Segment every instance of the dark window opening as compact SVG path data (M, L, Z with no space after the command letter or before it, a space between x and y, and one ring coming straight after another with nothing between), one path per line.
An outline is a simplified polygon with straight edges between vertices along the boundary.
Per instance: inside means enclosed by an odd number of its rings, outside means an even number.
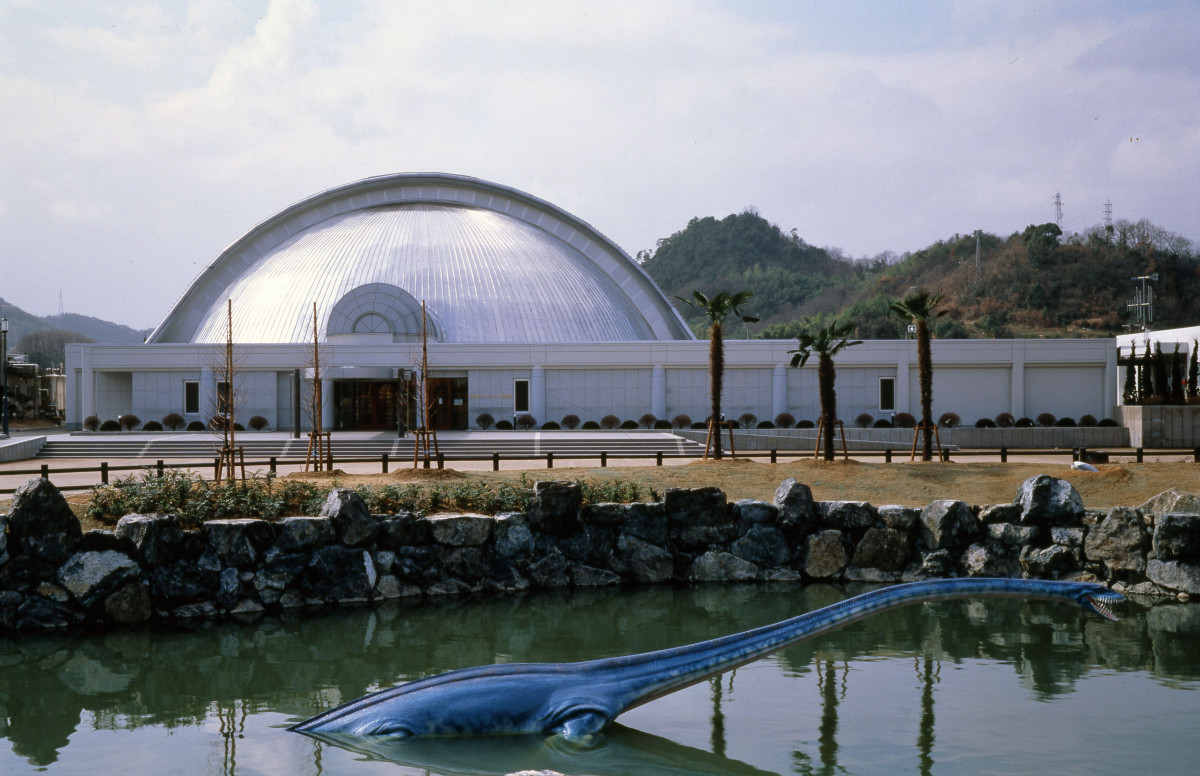
M879 383L879 408L881 412L891 412L895 411L895 378L880 378Z
M520 414L529 412L529 379L519 379L514 381L514 412Z
M184 381L184 414L199 414L200 410L199 391L199 383L194 381Z

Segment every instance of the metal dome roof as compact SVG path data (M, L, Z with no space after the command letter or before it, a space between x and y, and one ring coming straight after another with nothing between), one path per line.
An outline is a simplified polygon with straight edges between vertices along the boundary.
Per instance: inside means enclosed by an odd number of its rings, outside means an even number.
M438 174L402 174L366 180L317 195L267 220L229 248L196 280L148 341L154 342L224 343L226 335L226 300L232 300L234 340L239 342L288 343L312 341L314 302L321 336L325 340L410 341L420 337L420 302L425 301L430 338L446 342L483 343L594 342L693 339L688 328L652 281L628 255L585 223L550 204L514 190L470 178Z

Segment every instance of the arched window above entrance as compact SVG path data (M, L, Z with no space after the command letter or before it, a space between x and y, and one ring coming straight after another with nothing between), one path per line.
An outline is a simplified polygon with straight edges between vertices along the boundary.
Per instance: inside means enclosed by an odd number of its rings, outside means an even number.
M373 337L390 334L393 342L414 342L420 340L422 324L420 302L407 292L393 284L373 283L357 287L344 295L331 310L326 332L327 338L335 338L348 335L369 335ZM426 309L426 326L429 339L437 341L441 339L441 330L433 313Z

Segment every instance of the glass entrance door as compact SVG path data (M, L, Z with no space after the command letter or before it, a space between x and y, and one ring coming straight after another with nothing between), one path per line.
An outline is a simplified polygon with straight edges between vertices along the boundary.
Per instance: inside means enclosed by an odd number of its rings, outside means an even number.
M466 430L468 426L468 381L466 377L444 378L432 378L428 379L429 405L429 422L432 430Z

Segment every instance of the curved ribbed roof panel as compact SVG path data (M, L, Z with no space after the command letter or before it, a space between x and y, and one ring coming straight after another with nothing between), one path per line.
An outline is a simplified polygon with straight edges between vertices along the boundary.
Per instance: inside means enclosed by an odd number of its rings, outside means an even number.
M397 315L397 292L425 302L441 341L470 343L609 342L692 338L689 330L656 286L625 253L581 221L544 202L506 188L458 176L420 174L371 179L308 199L262 224L230 248L199 277L149 341L223 343L226 336L226 300L232 300L235 342L290 343L311 341L314 302L322 340L335 306L363 315L364 331L378 330L378 315ZM398 340L413 327L397 321L392 329ZM339 318L339 331L351 324Z

